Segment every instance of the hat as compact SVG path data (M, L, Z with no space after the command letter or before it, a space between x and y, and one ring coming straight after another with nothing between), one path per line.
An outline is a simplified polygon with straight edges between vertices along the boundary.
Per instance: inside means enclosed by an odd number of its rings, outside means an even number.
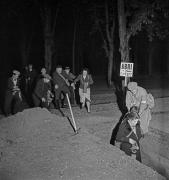
M128 119L126 120L130 120L139 119L140 118L139 114L136 112L129 112L126 117Z
M66 66L68 67L65 67L65 70L70 70L70 67Z
M47 79L51 80L51 76L47 74L44 74L43 77Z
M62 66L61 65L57 65L56 68L62 68Z
M18 75L19 77L20 73L20 72L16 70L13 70L13 75Z
M128 87L129 90L132 91L136 89L137 89L137 83L135 82L129 82L127 87Z
M46 68L42 68L41 71L41 72L46 71Z

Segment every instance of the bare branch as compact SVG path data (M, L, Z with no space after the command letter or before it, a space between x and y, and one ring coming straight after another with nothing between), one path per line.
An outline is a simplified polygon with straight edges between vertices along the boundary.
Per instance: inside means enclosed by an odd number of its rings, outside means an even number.
M106 24L106 32L107 38L109 42L110 44L111 42L111 40L109 26L109 12L108 7L107 0L105 0L105 10Z

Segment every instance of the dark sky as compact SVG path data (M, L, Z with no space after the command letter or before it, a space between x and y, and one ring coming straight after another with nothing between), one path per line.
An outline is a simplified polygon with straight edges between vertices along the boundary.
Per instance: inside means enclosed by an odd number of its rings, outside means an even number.
M82 5L80 0L76 1L70 0L70 1L62 0L59 11L56 23L55 44L55 53L53 56L53 71L58 63L59 64L72 67L72 57L75 20L78 20L77 26L75 50L75 69L78 74L83 67L88 67L93 74L102 75L106 75L107 65L107 61L103 48L103 43L99 33L91 34L92 28L92 23L91 16L89 12L90 7L87 3ZM44 52L43 29L42 22L40 16L40 12L38 4L34 3L37 0L1 0L0 9L0 67L1 73L9 74L13 68L21 70L22 68L22 57L23 39L29 40L32 36L31 45L31 49L28 62L33 64L38 71L44 64ZM149 56L149 44L147 38L144 33L140 33L133 39L132 49L133 59L138 61L139 72L147 73L147 67L145 68L147 64ZM166 52L169 44L165 41L159 41L150 45L154 46L154 57L154 71L160 72L165 69L165 61L162 59L168 59L168 56ZM52 1L53 17L57 6L57 1ZM118 48L117 46L115 59L118 63L119 57ZM116 38L118 39L118 34L116 34ZM160 58L163 63L160 63Z
M37 4L27 3L26 0L20 1L18 0L14 1L6 0L8 1L3 0L1 1L0 22L0 36L1 40L0 45L1 51L0 55L1 63L0 61L1 70L6 72L10 72L12 68L22 69L21 64L21 60L22 42L23 38L29 39L32 35L30 56L29 57L29 62L34 64L37 69L44 65L44 53L43 36L43 32L42 21L41 21L39 8ZM94 58L98 58L96 51L100 52L99 48L98 43L100 44L100 40L96 39L97 45L95 44L94 39L90 32L92 28L91 25L91 19L87 10L88 6L82 6L78 3L76 3L69 1L62 1L60 6L58 15L56 23L55 39L56 45L56 51L53 58L53 64L55 67L58 63L64 66L68 66L72 67L72 48L73 44L74 32L75 21L77 17L75 53L76 67L77 71L79 71L85 66L89 66L92 72L94 64ZM58 4L52 2L53 18L55 13L55 5ZM100 55L102 56L102 53L98 53ZM101 69L104 71L104 68Z

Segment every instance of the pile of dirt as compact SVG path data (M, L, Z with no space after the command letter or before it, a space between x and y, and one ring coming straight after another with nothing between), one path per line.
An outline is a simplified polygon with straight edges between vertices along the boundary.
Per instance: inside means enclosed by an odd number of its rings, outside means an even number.
M0 174L0 179L5 180L54 180L58 179L69 180L96 180L100 179L113 180L125 179L134 180L157 180L164 179L164 178L151 169L131 158L127 156L117 148L107 144L102 141L97 137L89 133L85 127L81 126L81 129L77 135L75 135L67 119L63 117L52 114L45 109L37 108L32 109L28 109L11 117L5 118L0 121L0 135L1 139L0 144L1 153Z

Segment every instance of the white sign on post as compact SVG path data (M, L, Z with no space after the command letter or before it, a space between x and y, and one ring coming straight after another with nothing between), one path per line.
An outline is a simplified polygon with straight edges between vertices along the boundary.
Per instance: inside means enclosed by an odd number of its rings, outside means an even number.
M121 62L120 71L120 76L126 77L125 78L125 86L127 86L127 77L133 77L133 68L134 64L132 63Z
M120 71L120 76L128 77L132 77L133 75L133 65L135 64L131 63L121 62Z

